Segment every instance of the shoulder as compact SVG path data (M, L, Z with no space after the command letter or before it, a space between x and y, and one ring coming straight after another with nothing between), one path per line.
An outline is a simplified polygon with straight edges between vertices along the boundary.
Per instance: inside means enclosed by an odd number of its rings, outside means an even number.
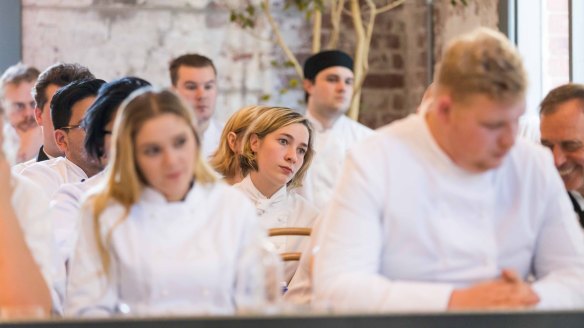
M373 134L373 130L366 126L356 121L345 116L343 116L339 119L341 124L346 128L342 130L349 130L352 135L357 139L362 139L369 136Z
M311 221L315 219L319 215L320 211L309 201L301 195L297 193L296 188L288 192L288 197L291 202L293 207L297 212L301 212L303 216L308 217L306 218L311 218Z

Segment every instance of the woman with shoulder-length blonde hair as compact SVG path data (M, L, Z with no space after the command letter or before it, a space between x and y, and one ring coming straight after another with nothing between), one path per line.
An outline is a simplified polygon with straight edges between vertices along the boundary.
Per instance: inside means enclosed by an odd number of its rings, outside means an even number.
M233 301L241 251L254 241L260 231L253 206L243 195L216 181L200 155L201 144L189 110L172 91L147 89L135 92L122 104L114 125L111 156L106 173L105 184L83 204L79 239L70 267L66 313L70 315L108 316L117 313L129 313L133 315L206 314L228 314L234 311L235 305ZM238 206L224 206L228 202Z
M313 130L307 118L289 108L271 107L258 117L248 129L244 137L240 165L245 178L235 186L246 194L256 206L260 222L266 229L284 227L311 227L318 215L318 211L306 200L295 192L295 188L300 187L313 157ZM308 239L304 237L279 236L270 238L278 252L301 251ZM285 279L287 283L291 280L299 263L287 263L285 267Z
M209 160L210 165L219 173L223 176L225 182L231 185L240 182L243 178L239 162L239 157L242 147L241 143L247 129L255 119L265 111L269 109L269 107L253 105L242 108L233 114L226 123L222 132L219 146Z

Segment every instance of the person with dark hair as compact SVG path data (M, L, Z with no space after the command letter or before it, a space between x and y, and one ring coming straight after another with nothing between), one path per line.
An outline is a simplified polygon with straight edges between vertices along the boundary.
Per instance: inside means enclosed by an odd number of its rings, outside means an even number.
M53 96L58 89L74 81L82 79L91 79L96 77L85 67L78 64L57 63L48 68L40 74L32 90L32 95L35 101L35 118L38 125L42 127L43 143L37 155L36 161L42 161L63 155L62 151L56 144L53 124L51 118L50 104ZM17 173L21 172L29 164L22 166L18 166L13 170Z
M203 157L208 158L215 152L219 145L222 127L213 117L215 110L217 94L217 73L214 63L208 58L198 54L185 54L172 60L169 66L170 77L173 89L191 106L194 111L198 126L201 133L203 145L202 150Z
M19 62L18 64L11 66L4 72L0 78L0 107L4 108L9 124L4 127L5 133L5 138L8 143L16 163L24 162L33 158L37 153L39 148L42 144L42 137L41 128L37 125L34 114L35 104L31 94L31 90L37 79L40 73L38 69Z
M56 144L65 156L54 158L50 160L36 163L24 169L21 174L29 178L41 186L49 198L51 199L61 184L83 181L99 172L101 168L99 162L87 156L83 146L85 131L81 123L86 111L95 99L99 89L105 81L97 79L85 79L75 81L60 89L53 96L50 106Z
M113 126L117 110L124 100L133 92L141 88L150 86L149 82L137 77L124 77L102 85L94 102L87 111L83 120L82 125L86 131L84 145L87 155L93 160L99 163L102 169L108 164ZM54 226L57 245L66 264L72 253L74 245L77 239L78 223L77 219L81 200L87 191L103 181L103 171L82 182L63 184L55 194L51 202L50 216Z
M584 84L569 83L560 86L550 91L540 104L540 121L541 143L552 151L555 165L567 190L574 209L579 218L580 225L584 228L584 119Z
M363 125L346 117L345 115L350 105L353 93L353 59L343 51L333 50L319 52L308 58L304 65L304 86L307 104L306 115L312 123L315 133L315 141L314 148L316 154L312 165L305 180L305 186L300 190L301 194L319 208L324 208L332 195L333 188L338 179L346 153L352 145L370 135L373 131Z

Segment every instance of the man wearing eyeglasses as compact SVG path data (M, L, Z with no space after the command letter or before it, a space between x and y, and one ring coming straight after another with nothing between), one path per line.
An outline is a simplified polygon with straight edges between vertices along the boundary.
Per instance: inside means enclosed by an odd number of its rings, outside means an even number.
M41 186L50 199L62 184L80 182L98 173L101 169L100 162L88 156L83 146L85 135L85 131L81 123L86 112L96 98L99 89L105 81L97 79L87 79L72 82L56 92L51 100L50 107L55 142L58 148L65 156L34 164L23 170L21 174L29 178Z
M5 111L9 124L4 126L4 130L6 138L7 146L12 154L6 155L14 155L14 161L18 163L26 161L35 157L39 148L42 144L42 136L41 129L36 123L34 114L35 102L31 94L31 91L40 73L38 69L21 63L19 63L10 67L5 71L0 79L0 102Z

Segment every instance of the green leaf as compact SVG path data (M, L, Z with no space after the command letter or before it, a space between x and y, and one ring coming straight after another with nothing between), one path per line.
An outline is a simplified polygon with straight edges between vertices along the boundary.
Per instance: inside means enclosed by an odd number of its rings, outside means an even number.
M298 79L294 78L290 80L289 79L288 86L291 88L297 88L299 84L299 83Z
M284 67L289 68L294 67L294 63L292 61L288 60L283 63L284 65Z
M263 94L265 95L261 95L260 100L260 101L265 102L270 100L271 99L271 95L269 94Z
M255 7L251 4L247 6L245 10L246 10L246 11L249 15L250 16L254 16L255 14Z

